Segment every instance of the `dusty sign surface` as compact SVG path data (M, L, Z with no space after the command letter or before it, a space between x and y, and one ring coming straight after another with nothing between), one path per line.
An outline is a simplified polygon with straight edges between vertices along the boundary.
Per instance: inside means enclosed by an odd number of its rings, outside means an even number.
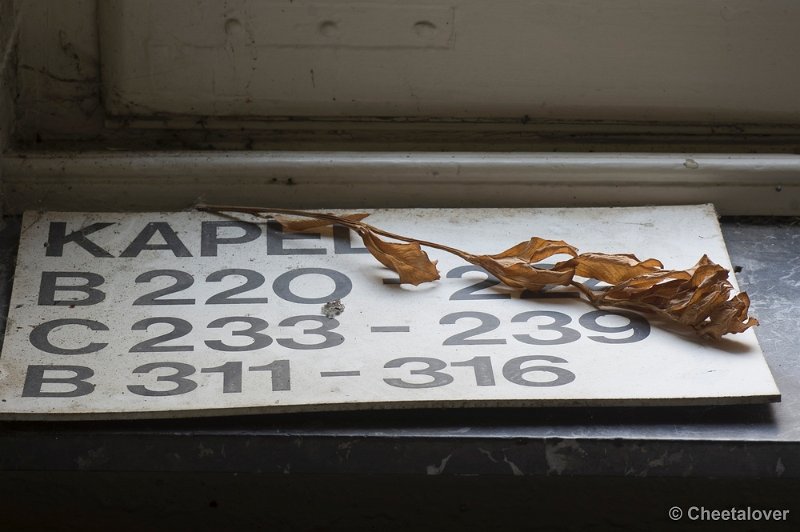
M230 219L207 213L27 213L24 221L0 371L0 415L7 417L160 417L256 412L428 406L683 404L753 403L779 400L779 393L752 330L714 342L666 330L631 312L595 309L562 287L535 294L504 288L478 268L431 249L443 279L415 287L399 284L395 274L379 265L342 226L304 233L283 233L277 224ZM376 210L368 220L385 229L478 252L494 253L533 235L567 240L584 251L628 252L661 259L667 268L689 268L702 254L730 269L730 262L711 206L592 209L537 209Z

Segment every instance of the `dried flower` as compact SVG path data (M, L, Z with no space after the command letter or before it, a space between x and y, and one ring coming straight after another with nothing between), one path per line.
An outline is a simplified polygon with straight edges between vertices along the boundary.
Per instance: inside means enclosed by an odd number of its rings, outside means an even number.
M363 222L366 212L341 215L288 209L203 205L196 209L215 213L239 212L277 221L285 231L300 231L337 224L347 227L359 235L369 251L379 262L399 275L401 282L416 285L441 278L435 264L422 248L429 247L445 251L483 268L509 287L538 291L549 285L575 286L589 302L598 307L616 307L657 315L671 322L692 328L702 336L718 339L725 334L742 332L759 323L756 319L748 316L749 297L743 292L730 297L733 287L728 279L729 271L704 256L694 266L686 270L665 270L662 263L655 259L640 260L632 254L579 253L576 248L563 241L534 237L495 255L477 255L439 243L425 241L388 232ZM572 255L571 259L560 262L551 268L542 267L542 261L559 254ZM575 277L593 279L604 283L592 289L577 281Z

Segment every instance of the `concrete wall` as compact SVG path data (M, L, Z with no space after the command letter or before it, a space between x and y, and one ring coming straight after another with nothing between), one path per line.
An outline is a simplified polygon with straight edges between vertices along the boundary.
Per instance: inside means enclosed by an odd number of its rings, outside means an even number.
M676 0L644 3L631 0L507 0L499 4L475 0L434 0L412 3L396 0L315 2L311 0L233 1L195 0L0 0L3 35L18 26L19 45L16 57L18 84L17 137L28 146L54 139L82 141L109 137L108 124L125 129L140 118L152 138L162 118L184 118L205 128L210 118L279 119L283 117L368 121L389 117L444 121L598 121L604 129L620 122L786 125L800 126L800 71L793 50L800 48L800 4L792 0ZM240 122L233 129L252 127L252 122Z
M13 127L14 110L13 106L16 93L16 49L19 25L19 14L16 8L14 0L0 0L0 142L0 152L8 145Z
M16 95L16 57L19 23L20 19L14 0L0 0L0 158L7 147L10 141L14 126L14 102ZM0 167L0 185L3 179L1 165ZM2 216L2 210L0 210L0 219Z
M259 0L110 0L99 3L100 43L105 107L112 116L186 115L190 116L405 117L452 119L485 119L573 120L800 124L800 72L795 51L800 47L800 4L794 0L678 0L641 2L634 0L430 0L421 3L396 0L352 1L283 0L266 2Z
M15 137L29 145L45 142L54 138L69 138L77 141L93 138L103 129L103 113L99 95L99 64L97 44L96 0L15 0L20 15L17 66L19 97L16 102L17 126Z

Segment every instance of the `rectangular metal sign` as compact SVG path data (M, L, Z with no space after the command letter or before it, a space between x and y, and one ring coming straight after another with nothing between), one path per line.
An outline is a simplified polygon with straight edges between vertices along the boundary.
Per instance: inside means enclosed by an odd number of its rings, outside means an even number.
M380 265L343 226L303 233L283 233L278 225L243 217L237 221L208 213L27 213L24 220L0 370L0 416L7 418L60 418L169 417L266 412L444 406L637 405L751 403L779 400L779 393L752 330L715 342L667 329L631 312L596 309L563 287L536 294L504 288L480 269L438 250L429 250L441 273L441 280L416 287L399 283L395 274ZM495 253L534 236L568 241L582 251L623 252L661 259L667 268L690 268L704 253L727 268L731 265L712 206L632 208L375 210L367 221L389 231L482 253ZM329 318L322 309L328 303L342 312Z

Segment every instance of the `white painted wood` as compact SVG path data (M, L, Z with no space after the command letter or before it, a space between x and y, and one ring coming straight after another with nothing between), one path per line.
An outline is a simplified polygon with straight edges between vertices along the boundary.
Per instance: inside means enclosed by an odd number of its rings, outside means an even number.
M104 103L114 115L154 116L162 113L195 116L309 116L528 117L534 119L784 123L800 121L800 71L793 51L800 47L800 5L791 0L679 0L642 2L630 0L505 0L497 3L480 0L436 0L412 3L392 0L318 2L313 0L276 1L117 0L100 2L100 40Z
M454 269L465 265L450 255L432 251L443 279L416 288L382 282L396 277L368 255L338 253L330 237L278 240L261 225L220 228L208 233L230 242L202 252L201 223L228 220L203 213L86 213L28 212L25 217L0 372L0 415L5 418L169 417L283 411L450 406L639 405L752 403L778 400L779 394L752 330L715 344L653 326L629 328L630 320L619 315L592 319L594 308L572 297L524 299L505 288L476 288L491 299L457 299L453 295L484 279L480 273ZM689 267L704 253L725 266L731 267L712 206L612 209L507 209L377 210L369 219L382 228L479 252L495 252L534 235L568 240L584 251L634 252L643 257L659 257L669 269ZM244 278L213 273L231 269L250 270L257 287L233 297L267 298L267 302L208 304L210 296L242 284ZM256 350L220 351L219 343L243 347L252 341L242 331L262 320L269 324L252 335L269 334L271 342ZM161 296L172 304L155 305L139 298L188 276L193 277L180 292ZM173 351L143 352L141 342L171 331L165 317L186 334L156 346ZM332 321L321 316L324 301L341 298L345 310ZM143 396L176 388L167 376L181 370L184 394ZM483 320L487 330L468 339L479 343L455 342L454 335L476 327ZM94 330L73 322L47 328L42 323L86 319ZM152 238L138 236L150 223L162 224ZM525 381L544 382L560 377L556 386L530 386ZM67 278L65 272L88 272L98 277ZM89 283L96 292L68 289ZM85 228L86 242L71 233ZM430 363L438 373L420 374ZM279 246L295 254L275 254ZM298 349L324 343L324 349ZM91 293L95 303L80 304ZM173 368L147 366L169 362ZM623 327L615 333L601 327ZM426 387L435 378L442 385ZM52 396L77 391L72 397ZM219 322L234 317L246 321Z
M357 152L245 152L139 153L89 152L64 154L43 152L9 156L1 160L7 212L18 212L28 209L92 210L109 209L121 210L184 209L199 201L274 206L318 207L372 206L383 207L430 207L467 206L471 207L681 204L713 202L721 214L800 215L800 155L651 154L611 153L606 154Z

